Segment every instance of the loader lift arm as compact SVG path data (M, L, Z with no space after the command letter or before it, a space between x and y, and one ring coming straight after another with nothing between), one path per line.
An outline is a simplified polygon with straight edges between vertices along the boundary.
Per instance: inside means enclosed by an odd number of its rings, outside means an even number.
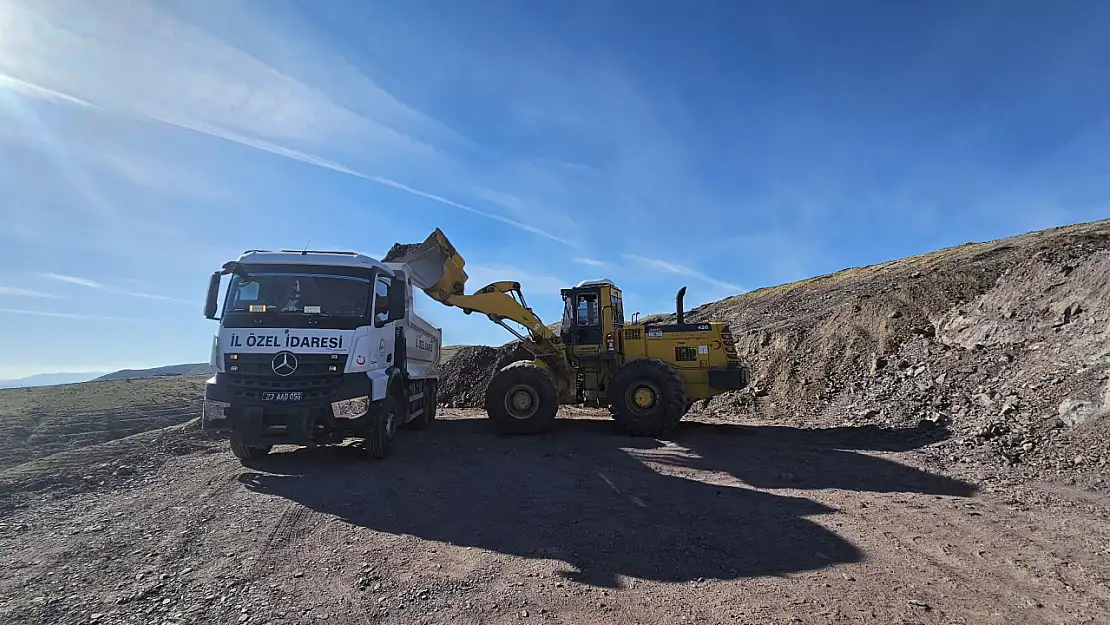
M486 286L471 294L449 295L442 303L462 309L465 314L476 312L484 314L492 321L503 327L523 342L539 357L540 355L557 356L561 339L528 307L519 283L514 281L497 281ZM512 321L527 329L527 337L505 322Z
M394 244L382 261L407 265L412 281L428 295L443 304L460 308L466 314L477 312L483 314L521 340L522 344L540 361L565 374L566 356L561 339L527 305L518 281L496 281L468 295L464 292L467 276L463 268L466 263L440 229L436 229L422 244ZM527 328L527 336L508 325L508 320Z

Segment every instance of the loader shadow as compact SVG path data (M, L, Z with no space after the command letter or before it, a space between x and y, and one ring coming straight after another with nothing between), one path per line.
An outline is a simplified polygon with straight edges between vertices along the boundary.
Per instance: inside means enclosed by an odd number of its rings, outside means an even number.
M239 478L252 491L280 496L364 528L527 558L558 560L570 567L562 575L579 582L604 587L618 587L618 575L669 582L785 575L863 560L864 555L855 545L807 517L838 514L837 510L807 498L703 482L699 471L727 472L745 484L760 488L832 488L844 490L966 496L975 492L969 484L923 472L889 460L841 449L852 432L691 424L675 435L677 446L621 435L607 421L567 420L551 434L532 437L503 437L490 434L482 420L458 419L438 422L430 430L407 435L393 456L383 461L367 461L356 448L306 449L276 454ZM871 436L855 436L864 449L876 445Z

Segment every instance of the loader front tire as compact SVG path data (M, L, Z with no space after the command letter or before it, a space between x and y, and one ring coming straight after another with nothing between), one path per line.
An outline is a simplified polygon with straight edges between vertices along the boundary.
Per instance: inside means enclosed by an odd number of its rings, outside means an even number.
M687 410L687 401L684 384L676 371L665 362L652 358L641 358L630 361L616 371L609 386L610 411L613 418L627 433L636 436L648 436L658 438L666 435L677 425Z
M537 434L547 430L556 417L559 405L558 395L551 375L534 362L525 360L511 363L497 372L487 387L485 395L485 409L497 429L505 434Z

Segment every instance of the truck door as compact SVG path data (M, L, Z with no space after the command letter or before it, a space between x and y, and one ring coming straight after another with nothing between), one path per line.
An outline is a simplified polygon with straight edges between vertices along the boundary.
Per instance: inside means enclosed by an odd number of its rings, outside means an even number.
M374 282L373 313L373 325L370 331L373 346L370 356L370 364L376 369L384 369L394 365L396 336L394 327L395 323L389 320L389 299L391 284L391 279L386 276L378 275Z

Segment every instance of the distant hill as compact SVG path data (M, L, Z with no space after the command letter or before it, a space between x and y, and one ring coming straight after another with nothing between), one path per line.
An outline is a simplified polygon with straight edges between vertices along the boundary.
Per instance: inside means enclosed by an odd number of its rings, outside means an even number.
M103 372L63 373L50 373L38 374L18 379L4 380L0 380L0 389L9 388L17 388L47 386L83 382L92 380L104 374Z
M96 378L97 381L114 380L129 378L143 378L160 376L183 375L198 375L211 373L212 369L210 363L190 363L135 370L127 369L106 374Z

